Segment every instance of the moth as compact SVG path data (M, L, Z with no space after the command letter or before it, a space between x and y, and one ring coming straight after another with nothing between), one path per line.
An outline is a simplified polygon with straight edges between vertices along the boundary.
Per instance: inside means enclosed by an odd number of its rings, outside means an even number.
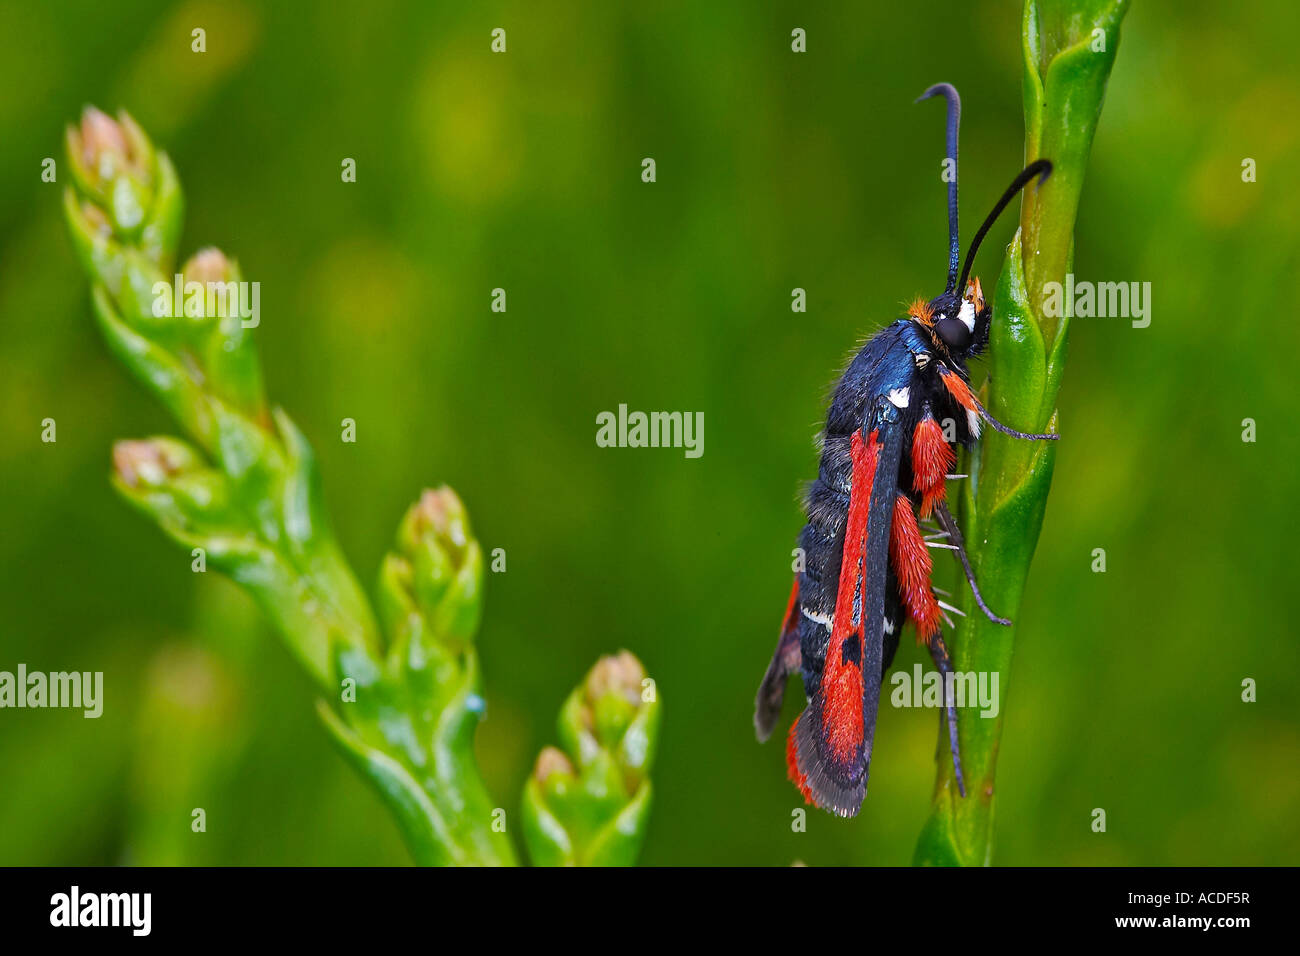
M807 521L798 540L805 562L795 578L775 651L756 696L755 727L760 742L769 738L780 715L787 677L797 669L802 677L808 704L790 728L787 745L788 773L808 802L841 816L855 816L865 798L881 685L896 652L904 623L910 622L946 681L953 668L940 626L960 611L937 597L931 581L931 549L950 550L960 562L977 606L995 623L1011 624L990 611L982 598L958 526L946 504L947 481L965 477L951 474L959 446L972 447L985 424L1018 439L1055 440L1056 434L1025 434L995 421L972 391L967 362L987 349L992 310L970 269L981 242L1008 203L1036 177L1040 186L1053 169L1048 159L1035 160L1016 176L974 236L960 269L956 165L961 106L956 88L943 82L927 89L917 101L941 95L947 102L946 145L952 168L948 183L949 262L946 288L937 298L913 302L906 315L877 332L853 357L835 387L827 415L818 475L806 494ZM965 797L954 702L945 701L950 747L959 792Z

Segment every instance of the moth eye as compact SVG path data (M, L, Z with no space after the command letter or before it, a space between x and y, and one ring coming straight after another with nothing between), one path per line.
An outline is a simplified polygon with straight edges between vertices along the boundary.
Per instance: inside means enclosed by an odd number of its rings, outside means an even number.
M967 348L972 340L972 332L961 319L947 318L935 324L935 328L937 333L946 346L951 350L962 350Z

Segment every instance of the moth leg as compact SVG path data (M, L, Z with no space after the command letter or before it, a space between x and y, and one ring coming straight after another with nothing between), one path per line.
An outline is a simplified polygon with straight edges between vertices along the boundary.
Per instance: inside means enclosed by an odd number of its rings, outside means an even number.
M949 694L950 683L949 677L953 672L950 655L940 633L936 631L927 641L928 647L937 669L943 678L944 693L949 735L950 748L958 790L962 797L966 796L963 773L959 750L957 717L954 699Z
M947 534L949 543L961 564L977 605L990 621L1009 627L1013 621L998 616L989 609L981 595L970 561L965 549L964 542L959 526L944 503L935 503L934 513L943 531Z

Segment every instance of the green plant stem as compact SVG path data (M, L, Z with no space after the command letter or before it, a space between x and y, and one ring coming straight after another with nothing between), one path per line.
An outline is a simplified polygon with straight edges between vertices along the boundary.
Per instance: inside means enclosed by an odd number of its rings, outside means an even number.
M258 326L225 299L214 309L204 287L236 289L243 280L238 266L215 249L203 250L178 269L174 267L182 214L181 186L170 162L125 113L114 120L90 107L66 138L73 183L65 193L65 212L75 247L91 280L94 314L111 351L173 415L195 445L171 437L121 442L114 448L114 483L120 494L190 552L194 571L222 570L255 597L330 704L321 703L321 717L344 753L385 798L418 863L513 864L514 852L478 771L473 752L473 733L483 710L477 657L472 644L480 618L482 557L459 499L448 489L427 492L408 513L380 580L389 640L383 640L371 606L331 533L313 450L285 412L266 405L252 330ZM167 297L177 274L184 293L184 307ZM191 311L190 283L200 294Z
M380 570L378 592L385 642L371 606L330 531L314 452L284 411L266 406L249 316L202 302L205 286L239 287L239 267L214 248L201 251L174 273L182 193L171 163L125 113L116 121L89 107L79 128L68 130L68 152L74 183L65 194L65 212L74 243L91 281L95 316L112 352L178 420L197 447L173 437L121 442L114 449L114 484L121 495L192 553L195 571L222 570L254 596L323 694L319 715L343 755L386 801L417 863L427 865L514 865L504 811L493 804L472 750L475 730L485 708L475 639L481 618L483 555L463 504L448 487L428 491L408 510ZM524 794L524 834L537 862L609 865L632 864L643 840L650 806L649 769L657 740L658 704L640 663L628 653L601 660L566 703L558 728L579 769L546 758ZM181 711L187 726L156 741L143 763L157 769L159 752L205 733L204 715ZM178 845L167 824L146 818L137 824L153 854L175 853ZM186 302L158 304L179 282ZM173 701L160 694L151 713L168 714ZM195 283L201 300L191 312L190 283Z
M1063 282L1072 257L1072 237L1087 161L1128 0L1025 0L1023 21L1024 101L1027 134L1026 159L1050 158L1055 168L1048 183L1025 191L1019 230L1009 250L995 295L986 404L996 419L1023 431L1057 430L1056 404L1064 366L1068 328L1066 318L1043 315L1044 289L1048 282ZM921 833L914 859L920 865L988 865L992 860L997 758L1005 713L1016 628L990 623L964 588L961 606L965 613L951 641L955 671L999 674L1001 700L997 718L983 719L972 709L961 712L958 730L968 796L958 794L948 753L946 726L941 726L937 776L931 813ZM989 429L968 462L970 476L960 506L971 561L988 606L1001 615L1016 619L1046 507L1058 443L1018 441Z

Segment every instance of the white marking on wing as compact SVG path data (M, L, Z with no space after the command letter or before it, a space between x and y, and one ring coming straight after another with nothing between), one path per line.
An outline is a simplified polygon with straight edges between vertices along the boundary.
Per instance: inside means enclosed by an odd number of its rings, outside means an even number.
M801 613L806 617L815 623L819 624L828 630L832 630L832 622L829 616L817 613L801 607Z

